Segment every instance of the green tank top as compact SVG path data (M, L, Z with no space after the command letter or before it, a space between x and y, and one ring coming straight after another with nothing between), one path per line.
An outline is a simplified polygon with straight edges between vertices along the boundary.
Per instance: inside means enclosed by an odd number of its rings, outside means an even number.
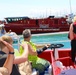
M47 61L36 56L30 55L28 57L29 61L32 61L32 68L34 68L38 70L40 72L44 72L45 68L49 65ZM20 56L24 51L21 45L20 48L20 54L17 49L16 51L15 49L15 54L16 56ZM27 42L28 43L32 46L35 51L36 51L36 47L35 44L30 41L31 42ZM27 41L25 41L21 42L23 43Z
M28 57L29 61L32 61L32 67L36 67L36 62L38 58L38 57L33 55L29 55ZM35 44L30 41L31 42L23 41L22 43L26 42L30 44L33 48L36 52L36 48ZM22 54L24 50L23 49L21 45L20 47L20 56Z

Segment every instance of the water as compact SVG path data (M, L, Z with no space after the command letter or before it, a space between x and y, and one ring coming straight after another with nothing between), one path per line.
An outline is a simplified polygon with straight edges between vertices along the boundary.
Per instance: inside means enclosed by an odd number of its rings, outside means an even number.
M68 33L58 33L56 34L42 34L38 35L40 34L34 35L32 36L31 41L37 44L47 44L45 43L50 44L63 44L65 46L61 48L70 48L70 40L68 38ZM52 75L52 68L50 68L52 67L48 68L48 70L46 70L44 75ZM23 39L23 37L19 36L20 38L20 43ZM18 49L18 46L16 45L14 45L14 48Z
M47 44L45 43L50 44L63 44L65 46L62 48L70 48L70 40L68 38L68 33L58 33L54 34L50 33L51 34L42 34L38 35L40 34L34 35L32 35L31 41L37 44ZM24 40L23 39L23 37L20 37L20 41ZM15 47L17 50L18 47L14 45L14 49Z

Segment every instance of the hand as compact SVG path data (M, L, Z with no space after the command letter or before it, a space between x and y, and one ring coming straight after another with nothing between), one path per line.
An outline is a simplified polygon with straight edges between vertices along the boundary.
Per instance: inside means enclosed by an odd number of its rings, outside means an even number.
M7 43L7 42L2 40L1 38L0 40L7 48L8 48L11 53L12 51L13 53L14 49L11 44Z
M48 49L50 45L51 47L51 44L47 44L45 45Z

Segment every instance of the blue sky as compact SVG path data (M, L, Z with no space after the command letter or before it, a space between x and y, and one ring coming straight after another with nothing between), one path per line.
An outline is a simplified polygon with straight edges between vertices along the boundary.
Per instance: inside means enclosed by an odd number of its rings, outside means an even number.
M37 17L46 17L50 15L60 15L69 14L70 12L70 1L71 1L71 8L73 13L76 13L76 0L5 0L0 0L0 19L2 19L6 17L19 16L23 16L34 17L32 18Z

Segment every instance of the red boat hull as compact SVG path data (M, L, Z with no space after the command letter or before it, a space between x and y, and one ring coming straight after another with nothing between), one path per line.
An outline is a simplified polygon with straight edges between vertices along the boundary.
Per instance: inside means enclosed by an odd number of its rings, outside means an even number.
M22 34L22 31L25 29L30 29L32 33L33 34L46 33L56 32L60 32L69 31L69 27L65 28L53 28L55 29L49 28L44 28L46 29L38 28L31 28L21 27L17 27L13 26L15 27L10 26L10 27L5 26L5 28L7 32L11 29L12 31L17 33L18 34Z
M6 31L8 32L10 29L14 32L18 33L16 34L21 34L24 29L30 29L33 34L40 33L46 33L55 32L68 31L69 29L69 25L66 20L68 19L63 17L59 18L52 18L50 17L46 18L34 19L23 17L8 17L4 19L6 19L6 22L4 23Z

